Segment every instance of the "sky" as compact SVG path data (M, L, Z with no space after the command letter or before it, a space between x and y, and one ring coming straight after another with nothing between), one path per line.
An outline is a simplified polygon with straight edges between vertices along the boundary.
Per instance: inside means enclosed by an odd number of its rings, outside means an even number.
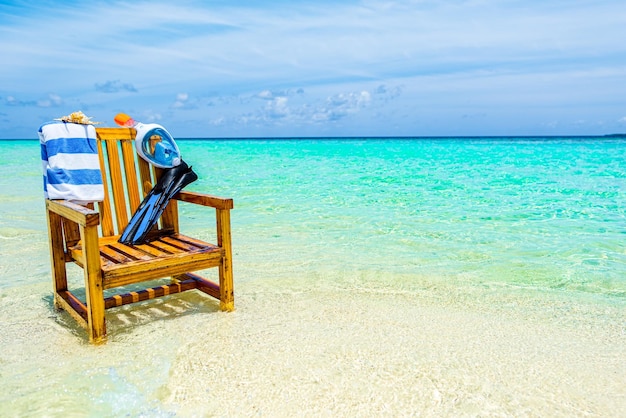
M34 138L41 123L80 110L105 126L114 126L113 116L122 111L145 123L160 123L177 138L284 137L596 135L626 132L626 7L623 0L370 0L174 1L0 1L0 139Z

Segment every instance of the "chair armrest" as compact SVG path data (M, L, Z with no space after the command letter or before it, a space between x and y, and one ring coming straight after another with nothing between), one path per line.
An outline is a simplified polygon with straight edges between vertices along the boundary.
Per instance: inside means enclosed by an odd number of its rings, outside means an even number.
M63 217L84 227L91 226L95 226L99 225L99 213L96 211L80 205L64 200L54 200L46 199L46 209Z
M204 206L212 207L217 209L226 210L233 209L234 206L232 198L223 198L206 194L194 192L186 191L181 191L173 197L178 200L190 203L197 204Z

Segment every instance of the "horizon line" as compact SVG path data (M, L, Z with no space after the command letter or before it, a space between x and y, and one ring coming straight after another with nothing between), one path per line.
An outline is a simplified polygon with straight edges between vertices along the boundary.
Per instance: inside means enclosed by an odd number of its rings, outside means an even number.
M181 140L352 140L375 139L383 139L387 140L396 139L402 140L403 139L494 139L498 138L505 139L539 139L543 138L547 139L570 138L626 138L626 133L612 133L613 134L575 135L558 134L544 135L431 135L415 136L411 135L393 136L375 135L377 136L275 136L228 137L179 137L174 139ZM0 141L39 141L39 138L0 138Z

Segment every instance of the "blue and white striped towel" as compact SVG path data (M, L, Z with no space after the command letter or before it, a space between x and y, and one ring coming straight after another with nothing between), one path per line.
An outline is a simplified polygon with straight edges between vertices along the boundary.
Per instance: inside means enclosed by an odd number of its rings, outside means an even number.
M45 197L51 199L62 199L80 203L99 201L104 200L104 190L99 161L95 129L93 125L87 125L54 121L43 124L38 131L41 145L41 154L43 169L44 191Z

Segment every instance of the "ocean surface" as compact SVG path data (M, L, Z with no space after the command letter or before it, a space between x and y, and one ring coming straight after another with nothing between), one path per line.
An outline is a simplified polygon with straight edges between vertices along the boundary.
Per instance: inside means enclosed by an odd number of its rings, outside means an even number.
M53 309L38 141L0 141L0 416L100 417L277 416L593 416L622 417L626 406L626 139L605 137L491 138L401 138L178 140L181 152L201 178L186 188L235 199L232 215L236 312L220 313L216 301L194 292L107 311L109 343L95 348L67 314ZM214 212L181 203L183 231L213 241ZM73 268L70 282L82 288L81 272Z

